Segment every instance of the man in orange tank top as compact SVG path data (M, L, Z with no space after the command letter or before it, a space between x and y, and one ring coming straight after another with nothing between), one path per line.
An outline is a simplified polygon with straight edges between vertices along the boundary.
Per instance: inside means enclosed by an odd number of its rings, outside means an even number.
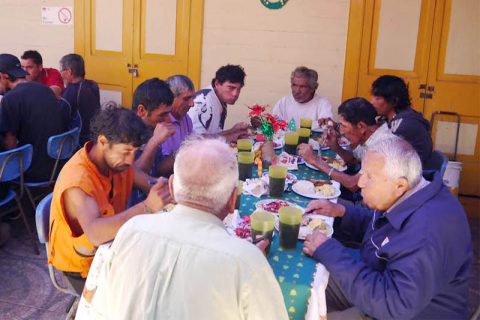
M130 110L119 108L110 108L101 112L92 120L91 127L92 139L68 161L61 171L54 188L51 210L50 225L49 262L64 273L77 291L81 292L97 247L102 244L114 239L119 228L133 216L150 212L157 212L172 200L168 188L167 179L161 178L150 188L151 177L133 166L135 150L147 140L145 123ZM127 209L127 203L131 190L134 185L148 193L148 197L143 201Z

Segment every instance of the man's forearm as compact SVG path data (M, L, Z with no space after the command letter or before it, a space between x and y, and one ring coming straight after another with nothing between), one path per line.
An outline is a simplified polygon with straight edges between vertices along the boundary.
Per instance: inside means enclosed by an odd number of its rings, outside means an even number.
M154 140L150 139L144 147L144 149L141 154L139 158L135 161L135 166L141 170L146 173L149 173L151 170L160 144L158 143Z
M144 202L141 202L136 205L131 207L123 212L116 214L112 216L104 217L99 217L93 221L86 229L86 235L88 239L93 245L98 246L102 244L110 241L114 239L117 233L121 226L131 218L139 214L145 213L147 211Z

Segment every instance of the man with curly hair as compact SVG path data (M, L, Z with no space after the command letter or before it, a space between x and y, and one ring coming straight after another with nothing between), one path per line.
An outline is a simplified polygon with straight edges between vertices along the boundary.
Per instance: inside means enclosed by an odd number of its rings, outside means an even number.
M166 179L159 179L157 183L150 188L148 175L133 166L135 152L145 141L146 126L134 112L123 108L109 108L98 114L91 122L91 140L68 161L60 173L55 185L51 207L50 225L49 262L64 273L77 292L81 292L96 250L99 245L114 239L119 228L132 217L145 213L158 211L171 201ZM134 185L149 194L147 199L127 209L127 202Z

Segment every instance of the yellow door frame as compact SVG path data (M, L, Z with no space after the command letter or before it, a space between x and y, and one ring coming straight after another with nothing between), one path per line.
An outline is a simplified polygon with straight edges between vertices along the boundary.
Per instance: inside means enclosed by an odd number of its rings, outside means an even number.
M358 82L360 67L361 51L366 2L363 0L350 0L349 17L347 36L346 55L345 61L344 76L342 95L342 101L356 96L358 89Z

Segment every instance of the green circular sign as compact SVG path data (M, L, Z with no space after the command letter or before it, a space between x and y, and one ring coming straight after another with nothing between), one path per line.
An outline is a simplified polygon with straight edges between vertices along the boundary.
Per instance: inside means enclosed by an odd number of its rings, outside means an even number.
M263 5L269 9L279 9L283 7L288 1L289 0L279 0L275 2L272 2L268 0L260 0L260 1Z

